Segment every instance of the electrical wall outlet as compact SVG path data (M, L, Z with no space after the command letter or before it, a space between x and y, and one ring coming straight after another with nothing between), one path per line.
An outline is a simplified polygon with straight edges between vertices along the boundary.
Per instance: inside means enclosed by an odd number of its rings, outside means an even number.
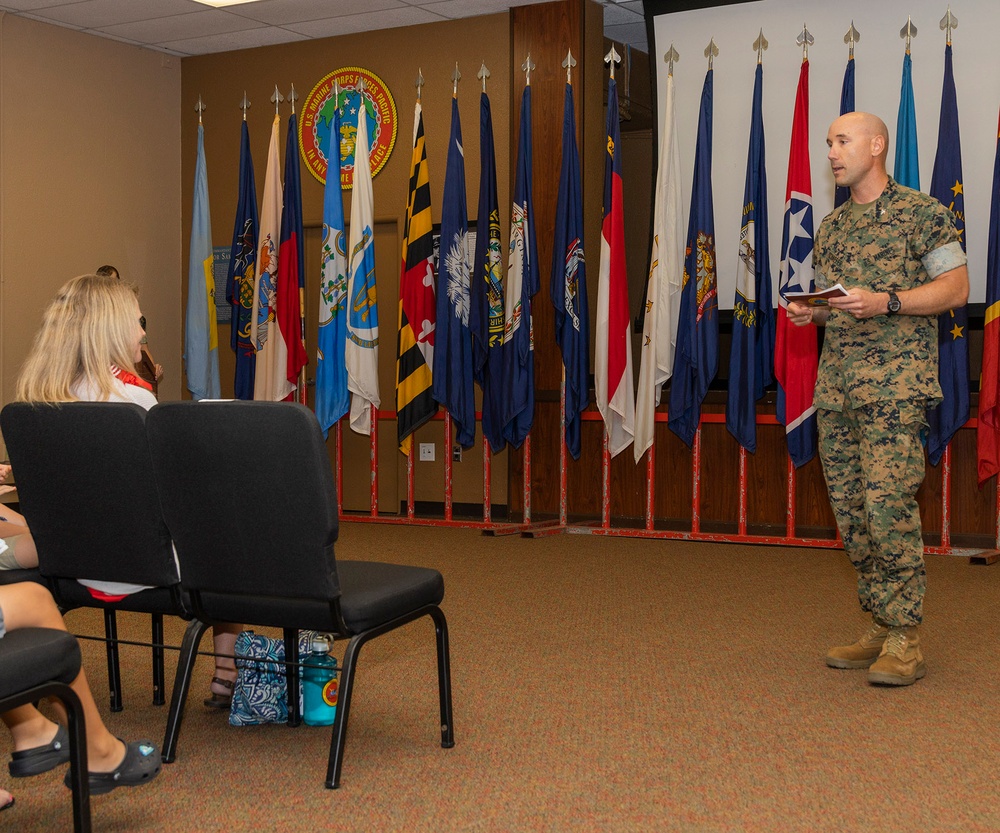
M462 462L462 454L463 448L459 445L454 445L453 448L453 462Z
M419 461L435 461L435 443L419 443Z

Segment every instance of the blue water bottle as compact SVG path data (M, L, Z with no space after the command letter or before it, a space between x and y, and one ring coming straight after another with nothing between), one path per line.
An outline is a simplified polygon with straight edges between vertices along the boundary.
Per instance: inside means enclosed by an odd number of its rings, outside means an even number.
M311 726L328 726L334 724L338 697L337 659L329 654L332 641L328 635L316 633L311 643L311 651L305 658L302 669L303 693L303 722Z

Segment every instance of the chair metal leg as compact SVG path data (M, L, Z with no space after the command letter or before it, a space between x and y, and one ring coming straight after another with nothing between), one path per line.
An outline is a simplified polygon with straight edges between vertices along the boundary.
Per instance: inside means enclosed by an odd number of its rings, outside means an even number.
M108 671L108 677L110 696L110 711L115 712L121 712L123 707L122 702L117 630L116 613L114 609L104 608L105 617L106 643Z
M367 641L425 616L430 616L434 621L436 632L442 747L451 749L454 745L450 673L450 657L447 622L442 610L437 605L428 605L373 629L353 636L348 643L340 675L337 712L333 726L327 775L325 784L328 789L335 789L339 787L354 678L360 650Z
M197 656L197 652L201 639L210 626L197 619L193 619L186 628L179 655L162 750L162 759L164 763L171 763L175 760L177 744L185 705L191 680L191 676Z
M286 665L285 670L288 713L287 725L294 727L301 725L301 714L299 706L300 676L298 642L298 629L284 629L283 634L285 646L285 653Z
M436 635L439 691L442 741L442 748L452 748L454 744L450 669L450 655L447 623L443 611L439 608L435 607L430 613L435 625Z
M152 660L153 704L158 706L165 704L165 692L164 647L163 614L151 614L151 621Z
M75 833L91 833L91 821L88 764L85 721L82 706L75 692L67 688L58 695L65 705L67 714L67 729L70 740L70 780L72 795L74 829Z
M354 677L358 656L361 648L368 638L368 632L351 638L346 649L339 680L337 709L333 726L327 774L325 784L328 789L335 789L339 787Z

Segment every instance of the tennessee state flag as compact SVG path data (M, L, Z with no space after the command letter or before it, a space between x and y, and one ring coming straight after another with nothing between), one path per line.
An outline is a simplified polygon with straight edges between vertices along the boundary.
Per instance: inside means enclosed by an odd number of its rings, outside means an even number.
M607 124L602 234L601 239L596 327L595 362L595 397L605 425L611 455L615 456L632 443L635 429L635 405L624 233L622 171L617 87L612 77L608 87Z
M400 451L409 456L414 431L433 417L438 407L432 396L432 371L436 315L430 187L421 104L418 100L415 106L413 143L410 181L403 237L398 326L396 380L397 437Z
M296 116L293 112L289 118L285 152L283 205L279 249L275 315L285 358L285 377L286 399L291 399L297 386L299 372L308 362L302 332L302 301L304 278L302 207Z
M808 128L809 108L808 88L809 64L807 60L802 62L794 108L782 235L779 287L779 305L776 338L775 373L778 384L776 416L785 427L789 454L796 467L802 466L815 456L817 446L816 413L813 403L819 356L816 325L797 327L788 320L786 292L810 292L813 287L813 218Z
M978 479L980 488L991 477L1000 472L1000 123L998 123L998 137L996 147L988 243L986 304L983 339L984 343L978 412L977 438L978 460Z

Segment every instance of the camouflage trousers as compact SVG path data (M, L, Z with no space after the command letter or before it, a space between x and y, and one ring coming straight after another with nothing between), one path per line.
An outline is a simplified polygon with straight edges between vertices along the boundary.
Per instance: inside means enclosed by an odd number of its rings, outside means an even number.
M926 581L921 524L916 494L925 476L925 460L921 437L927 426L925 402L889 401L839 411L818 410L820 452L831 504L846 551L857 573L859 600L862 608L883 624L893 626L920 625Z

